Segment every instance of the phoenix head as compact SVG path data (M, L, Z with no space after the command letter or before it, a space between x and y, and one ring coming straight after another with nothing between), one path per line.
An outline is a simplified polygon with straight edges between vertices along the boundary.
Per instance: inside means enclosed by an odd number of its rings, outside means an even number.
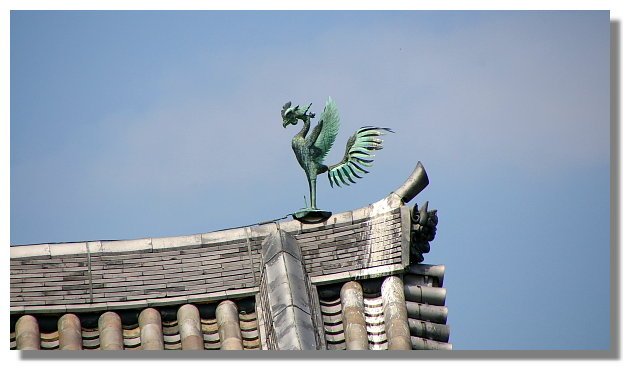
M283 107L281 111L281 115L283 120L283 127L290 125L296 125L298 122L298 120L302 120L306 122L310 118L314 118L315 114L309 111L310 105L301 107L297 105L293 107L291 102L288 102L283 105Z

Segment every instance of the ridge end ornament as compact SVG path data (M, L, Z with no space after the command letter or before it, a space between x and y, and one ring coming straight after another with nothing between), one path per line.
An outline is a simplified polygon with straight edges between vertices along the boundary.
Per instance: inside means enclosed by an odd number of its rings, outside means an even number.
M309 110L312 104L305 106L292 106L291 102L284 103L281 112L284 128L290 125L297 125L300 119L303 123L303 127L292 139L292 148L298 162L305 172L309 184L310 196L310 203L304 208L292 214L295 219L303 223L319 223L328 219L333 213L316 208L316 180L318 175L326 173L332 188L335 183L338 187L347 186L356 183L355 179L361 179L363 175L370 172L365 168L371 167L374 156L373 151L381 150L383 141L380 137L388 132L393 133L390 128L367 126L361 127L348 139L342 160L338 163L328 166L323 163L324 159L331 149L339 131L340 124L339 113L334 101L329 97L318 122L309 135L311 120L317 115Z

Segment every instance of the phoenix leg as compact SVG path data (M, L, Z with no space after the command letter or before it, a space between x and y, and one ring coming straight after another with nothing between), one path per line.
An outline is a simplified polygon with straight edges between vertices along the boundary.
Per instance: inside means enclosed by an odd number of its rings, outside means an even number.
M313 178L309 179L310 191L310 208L312 209L316 209L316 180L317 179Z

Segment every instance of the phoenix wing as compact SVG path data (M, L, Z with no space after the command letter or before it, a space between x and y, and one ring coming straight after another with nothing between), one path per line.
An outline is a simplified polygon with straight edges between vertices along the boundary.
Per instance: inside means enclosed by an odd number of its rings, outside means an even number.
M317 138L313 144L313 146L319 150L316 156L316 162L322 164L325 157L331 149L339 130L340 121L338 111L334 101L329 97L327 100L324 110L321 115L318 126L314 129L314 133L317 134Z
M364 167L371 167L375 155L370 152L382 149L381 145L383 141L379 137L387 132L393 132L391 129L378 127L362 127L352 136L348 140L344 157L339 163L328 167L328 177L332 188L334 182L339 187L341 182L346 185L350 185L347 180L352 183L356 183L355 178L362 178L361 174L369 173Z

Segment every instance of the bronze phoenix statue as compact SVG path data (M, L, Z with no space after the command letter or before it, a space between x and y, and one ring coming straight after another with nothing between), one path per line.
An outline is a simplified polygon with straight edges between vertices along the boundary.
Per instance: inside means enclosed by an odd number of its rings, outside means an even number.
M311 105L305 106L292 106L291 101L284 104L281 113L284 127L297 124L299 120L303 121L303 128L292 138L292 147L298 162L305 172L309 184L310 194L310 205L294 214L294 218L306 222L318 222L328 219L330 212L319 210L316 206L316 179L319 174L327 173L332 188L334 184L339 187L356 183L355 179L361 179L363 174L370 173L364 168L371 166L375 155L371 152L382 149L382 141L379 137L387 132L392 132L390 128L374 127L360 127L348 140L343 158L339 163L329 166L323 164L324 159L330 150L338 134L340 123L338 111L334 102L329 96L318 123L309 135L311 118L315 118L315 113L309 112Z

